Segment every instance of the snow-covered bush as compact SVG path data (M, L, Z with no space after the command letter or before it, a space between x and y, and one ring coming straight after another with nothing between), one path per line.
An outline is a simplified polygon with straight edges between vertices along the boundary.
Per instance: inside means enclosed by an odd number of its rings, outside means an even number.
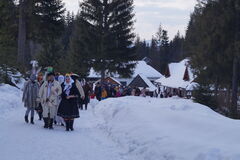
M20 85L25 81L22 74L16 69L15 68L9 67L2 65L4 66L0 67L0 84L8 84L12 86L19 87L19 85Z

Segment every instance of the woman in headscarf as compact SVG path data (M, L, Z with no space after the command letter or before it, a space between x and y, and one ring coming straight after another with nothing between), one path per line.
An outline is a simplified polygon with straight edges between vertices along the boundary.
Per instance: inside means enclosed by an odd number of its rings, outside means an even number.
M69 74L67 74L65 80L65 81L62 85L62 98L61 102L59 106L58 113L57 115L62 117L65 121L66 125L66 131L72 130L71 131L75 130L73 128L74 119L77 118L79 118L79 112L77 104L77 99L80 95L78 89L76 85Z

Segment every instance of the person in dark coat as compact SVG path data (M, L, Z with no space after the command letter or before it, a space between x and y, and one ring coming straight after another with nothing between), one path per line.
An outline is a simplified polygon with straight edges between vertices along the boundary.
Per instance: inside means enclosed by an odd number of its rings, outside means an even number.
M76 85L70 76L71 75L66 75L65 81L62 85L62 96L61 94L62 99L60 104L59 107L57 115L61 117L65 120L66 126L66 131L70 131L69 130L73 131L74 129L73 130L74 119L80 117L77 103L77 99L80 95L80 94Z
M96 97L98 101L101 101L102 97L102 89L100 84L98 82L95 87L95 90L94 90Z
M86 82L87 83L83 86L84 94L85 92L85 97L83 101L83 103L85 106L85 110L87 110L88 104L90 101L90 94L92 90L89 84Z
M71 77L75 84L78 89L78 90L80 94L80 95L77 100L78 107L82 110L83 110L83 104L85 97L83 88L79 80L77 79L81 78L78 76L80 75L74 74L72 72Z

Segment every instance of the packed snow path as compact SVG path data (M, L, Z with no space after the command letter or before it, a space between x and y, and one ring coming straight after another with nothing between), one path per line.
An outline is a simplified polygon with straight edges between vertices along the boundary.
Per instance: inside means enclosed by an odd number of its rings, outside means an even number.
M42 128L43 124L37 120L35 125L25 124L23 119L25 110L21 102L21 91L9 86L0 86L0 160L240 160L240 141L239 137L240 129L240 121L227 118L216 113L207 107L193 102L175 97L167 99L132 97L114 98L106 100L100 103L92 101L89 111L81 111L81 118L76 120L74 132L66 132L63 127L57 127L53 130L46 130Z
M0 102L0 108L2 108L4 115L0 116L0 159L3 160L114 160L125 160L124 156L121 152L121 149L104 134L96 125L97 124L96 119L93 114L93 109L91 108L87 111L80 111L81 117L75 121L75 131L71 132L66 132L64 127L58 126L54 126L54 130L43 129L43 121L36 120L39 116L35 115L35 125L27 124L24 121L25 108L18 101L22 99L16 97L21 92L7 94L10 92L5 92L5 98L8 98L9 104L2 102ZM15 106L20 105L22 106Z

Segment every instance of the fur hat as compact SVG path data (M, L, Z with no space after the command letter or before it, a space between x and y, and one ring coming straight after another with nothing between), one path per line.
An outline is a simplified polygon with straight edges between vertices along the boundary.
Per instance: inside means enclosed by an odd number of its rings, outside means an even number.
M47 75L47 77L51 76L55 76L54 72L49 72Z

